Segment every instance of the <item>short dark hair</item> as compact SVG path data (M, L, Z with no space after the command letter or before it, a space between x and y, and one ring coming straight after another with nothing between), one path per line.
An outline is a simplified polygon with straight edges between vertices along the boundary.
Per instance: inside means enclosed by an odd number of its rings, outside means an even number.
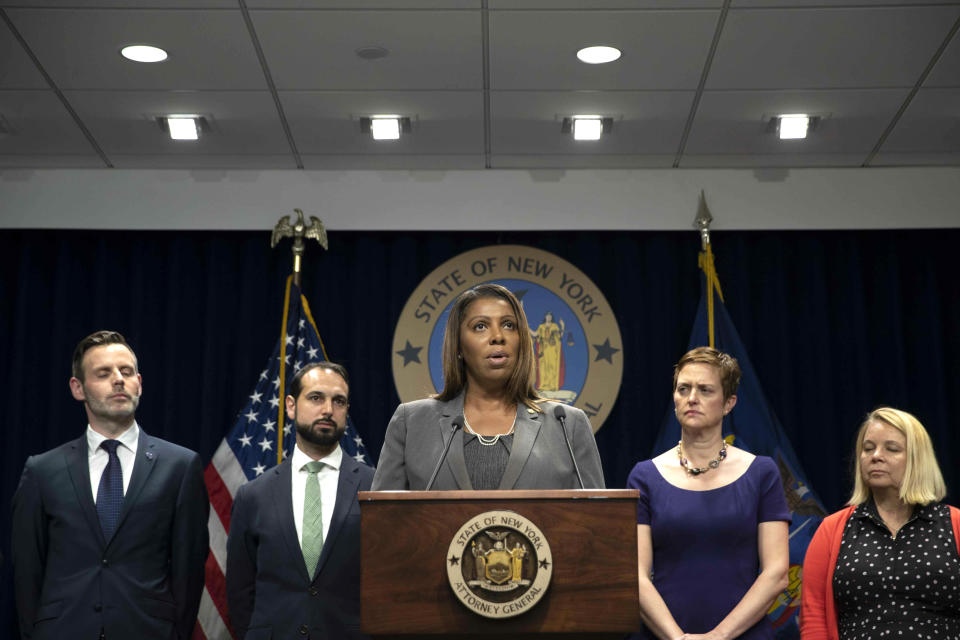
M108 330L101 330L93 333L82 339L77 345L73 353L72 360L72 376L84 382L84 373L82 365L84 356L86 352L95 347L103 346L111 344L120 344L126 347L133 355L136 362L136 355L124 337L119 332Z
M687 352L674 367L673 389L676 390L680 372L687 364L704 364L716 368L720 376L724 401L735 394L738 388L742 373L737 361L733 356L710 347L697 347Z
M291 380L288 387L287 393L295 399L299 397L303 387L302 379L308 372L314 369L324 369L332 371L340 376L347 385L349 397L349 387L350 383L347 371L343 365L328 361L321 361L307 364L298 371Z

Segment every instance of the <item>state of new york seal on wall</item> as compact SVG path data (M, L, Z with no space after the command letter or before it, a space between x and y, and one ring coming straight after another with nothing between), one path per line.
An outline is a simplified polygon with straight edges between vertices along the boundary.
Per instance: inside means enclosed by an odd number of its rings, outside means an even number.
M595 431L601 427L616 400L622 379L623 359L621 334L613 312L601 290L574 265L552 253L521 245L495 245L468 251L445 262L427 276L408 299L397 324L393 341L392 368L400 402L409 402L438 392L442 389L441 347L450 305L457 295L476 285L492 282L505 286L515 294L523 306L534 342L536 387L542 397L579 407L589 416Z
M446 562L449 583L457 598L466 606L477 614L491 618L509 618L527 611L542 599L549 585L553 570L552 555L547 539L538 527L521 515L510 511L489 511L475 516L460 527L449 545Z

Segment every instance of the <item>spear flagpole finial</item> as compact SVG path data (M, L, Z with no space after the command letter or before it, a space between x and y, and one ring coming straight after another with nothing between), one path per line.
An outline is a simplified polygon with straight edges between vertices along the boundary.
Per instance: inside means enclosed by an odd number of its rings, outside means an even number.
M698 229L700 233L702 250L705 251L710 242L710 228L713 218L706 203L703 190L701 190L696 217L693 224L694 228Z
M282 217L275 226L271 235L271 248L275 248L278 243L282 238L289 237L293 238L292 249L294 260L293 271L294 283L299 287L301 283L301 264L306 245L304 239L315 239L324 250L328 249L328 243L325 229L321 221L314 216L310 216L310 226L306 225L302 210L295 208L294 211L297 215L297 221L291 225L289 215Z

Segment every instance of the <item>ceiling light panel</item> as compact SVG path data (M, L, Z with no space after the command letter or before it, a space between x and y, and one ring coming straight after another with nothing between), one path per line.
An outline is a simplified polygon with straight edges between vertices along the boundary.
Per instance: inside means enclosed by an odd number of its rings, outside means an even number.
M165 61L168 57L167 52L160 48L149 45L130 45L122 48L120 52L123 57L134 62L147 63L153 63Z

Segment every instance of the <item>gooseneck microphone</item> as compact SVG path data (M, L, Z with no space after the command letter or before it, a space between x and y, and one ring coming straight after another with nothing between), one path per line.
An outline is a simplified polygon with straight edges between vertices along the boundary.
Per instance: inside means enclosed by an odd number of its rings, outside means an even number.
M575 457L572 448L565 426L566 417L564 408L559 405L554 408L554 416L560 423L562 429L565 442L581 489L585 488L579 468Z
M444 460L449 450L455 435L457 431L463 427L465 419L463 415L461 414L452 421L452 428L450 437L447 441L443 452L437 463L435 468L426 486L425 490L430 490L434 482Z

